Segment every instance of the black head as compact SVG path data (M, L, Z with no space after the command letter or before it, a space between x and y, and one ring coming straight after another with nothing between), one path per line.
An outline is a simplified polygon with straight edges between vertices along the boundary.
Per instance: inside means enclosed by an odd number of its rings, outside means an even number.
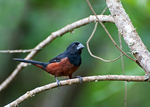
M84 47L80 42L74 42L70 44L67 48L67 52L71 54L81 54L82 50Z

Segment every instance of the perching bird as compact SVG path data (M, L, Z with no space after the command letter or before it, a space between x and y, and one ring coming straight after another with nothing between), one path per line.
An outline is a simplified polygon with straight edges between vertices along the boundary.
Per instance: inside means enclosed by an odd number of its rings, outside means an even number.
M59 79L58 81L57 77L62 76L69 76L70 80L72 78L72 74L78 69L81 63L81 57L82 49L85 47L79 42L74 42L70 44L65 51L65 52L62 53L52 59L47 63L37 61L21 59L19 58L13 58L13 60L16 60L22 62L30 63L44 70L48 73L54 76L55 76L56 81L59 88L60 81L59 83Z

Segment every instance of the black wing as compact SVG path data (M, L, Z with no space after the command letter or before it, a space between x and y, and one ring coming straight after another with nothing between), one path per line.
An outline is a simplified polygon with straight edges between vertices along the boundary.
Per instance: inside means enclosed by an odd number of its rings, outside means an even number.
M60 62L62 58L65 58L66 57L65 53L61 53L63 54L60 54L49 61L49 63Z

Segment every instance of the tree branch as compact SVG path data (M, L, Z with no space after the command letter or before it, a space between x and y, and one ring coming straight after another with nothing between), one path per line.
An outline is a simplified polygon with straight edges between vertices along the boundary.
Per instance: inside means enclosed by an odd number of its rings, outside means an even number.
M111 13L111 14L114 18L115 23L118 29L118 30L122 35L124 39L131 51L134 55L137 60L137 64L143 68L146 74L148 74L150 77L150 54L148 50L147 50L145 45L143 43L141 39L136 31L136 30L132 24L132 23L128 15L125 11L120 1L121 0L106 0L106 3Z
M106 75L100 76L100 75L98 76L93 76L85 77L81 78L83 79L83 82L87 82L96 81L94 82L101 81L124 81L131 82L129 81L138 82L136 81L141 82L145 82L144 80L144 76L133 76L117 75ZM3 107L12 107L16 106L30 97L32 97L36 95L34 94L40 93L40 92L55 88L57 87L57 83L55 82L44 86L38 87L32 90L27 92L23 95L14 101L9 104ZM60 81L61 82L60 86L63 86L75 84L79 84L80 82L81 81L77 78L73 79L71 79Z
M96 17L91 15L91 16L88 17L80 20L68 25L61 29L55 32L54 32L50 35L44 40L40 43L27 55L25 59L30 59L34 57L40 50L38 50L43 48L51 42L56 38L63 35L64 34L75 29L76 28L86 25L90 23L98 21ZM22 69L28 65L29 64L24 63L20 63L12 73L9 77L8 76L4 82L0 84L0 91L1 91L5 88L6 88L9 83L13 80ZM112 16L110 15L98 15L99 20L103 22L103 21L106 22L111 22L113 23L114 21Z
M113 43L118 49L120 51L127 57L133 61L136 62L136 60L135 60L130 57L121 49L120 48L114 40L106 28L103 24L99 19L93 8L90 3L89 0L86 0L90 8L95 16L98 20L98 21L104 29L107 34L110 38Z
M31 49L25 50L20 49L18 50L0 50L0 53L24 53L33 51L35 49ZM34 51L39 50L41 49L37 49Z

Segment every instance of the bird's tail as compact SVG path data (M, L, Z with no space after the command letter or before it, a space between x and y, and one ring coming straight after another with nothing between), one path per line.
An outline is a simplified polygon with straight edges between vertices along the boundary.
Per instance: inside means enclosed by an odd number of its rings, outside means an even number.
M48 64L49 63L39 62L40 61L27 60L19 58L13 58L13 60L16 60L21 62L30 63L40 68L45 70L45 69Z

